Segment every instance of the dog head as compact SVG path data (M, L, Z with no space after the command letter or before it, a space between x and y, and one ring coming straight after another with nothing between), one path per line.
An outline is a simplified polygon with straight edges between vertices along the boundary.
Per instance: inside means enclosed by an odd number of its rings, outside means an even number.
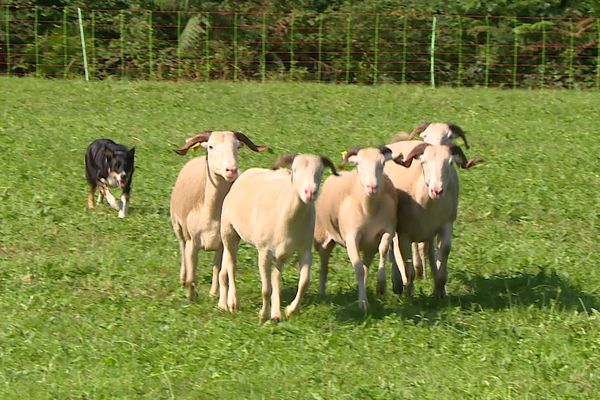
M125 151L119 150L107 150L105 154L106 158L106 163L108 170L108 175L107 180L110 186L117 186L121 188L125 188L131 180L134 170L134 166L135 146L129 150Z

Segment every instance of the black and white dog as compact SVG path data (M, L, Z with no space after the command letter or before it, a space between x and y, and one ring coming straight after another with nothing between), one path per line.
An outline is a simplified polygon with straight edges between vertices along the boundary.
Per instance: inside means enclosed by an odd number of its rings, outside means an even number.
M99 187L100 192L96 203L100 204L103 198L106 198L111 207L119 211L118 217L124 218L127 211L134 169L134 161L135 149L134 147L129 150L124 146L116 143L109 139L97 139L88 146L85 157L85 164L87 180L89 185L88 208L94 208L94 198L96 187ZM122 189L121 201L123 205L119 206L116 199L109 191L109 187L118 187Z

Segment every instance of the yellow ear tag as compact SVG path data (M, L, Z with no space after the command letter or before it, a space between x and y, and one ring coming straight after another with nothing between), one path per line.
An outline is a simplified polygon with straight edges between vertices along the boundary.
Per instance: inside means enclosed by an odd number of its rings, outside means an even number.
M191 150L195 151L202 145L199 143L194 144L191 148Z
M342 153L341 151L342 159L344 160L346 159L347 151L343 151Z

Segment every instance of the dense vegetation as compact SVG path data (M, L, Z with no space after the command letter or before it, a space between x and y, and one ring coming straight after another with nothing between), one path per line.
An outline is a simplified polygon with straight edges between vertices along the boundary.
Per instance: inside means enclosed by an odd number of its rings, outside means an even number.
M430 399L593 398L600 390L600 274L598 201L600 168L598 137L600 93L594 91L510 90L471 88L428 89L418 85L354 86L275 82L263 83L84 82L80 81L0 78L0 170L0 399L135 398ZM381 144L398 129L409 129L424 120L452 120L465 128L471 146L466 155L486 158L486 164L461 172L461 199L449 267L449 298L439 301L431 298L431 279L417 282L415 298L375 297L374 273L368 279L371 310L366 316L358 310L356 281L343 249L337 248L332 259L328 297L321 299L316 295L317 266L300 315L277 326L257 324L261 300L255 250L246 245L241 248L238 281L242 310L236 315L223 314L208 297L210 254L200 253L200 300L190 305L178 283L178 246L169 222L169 195L177 174L186 160L172 151L193 133L206 129L238 129L273 148L272 155L240 151L241 167L269 166L280 153L317 152L339 160L341 151L351 146ZM86 146L96 137L109 137L130 146L136 145L137 168L134 179L130 215L122 221L108 205L87 212L83 157ZM282 303L287 306L294 294L298 275L290 262L284 275Z
M436 16L435 77L437 83L452 85L578 87L600 86L599 46L600 26L600 3L592 0L580 1L441 1L394 0L346 1L194 1L156 0L152 1L7 1L0 9L0 69L9 74L48 76L82 75L83 66L79 38L76 7L82 7L92 78L104 79L111 77L208 80L217 79L250 80L283 79L356 83L401 82L429 82L433 16Z

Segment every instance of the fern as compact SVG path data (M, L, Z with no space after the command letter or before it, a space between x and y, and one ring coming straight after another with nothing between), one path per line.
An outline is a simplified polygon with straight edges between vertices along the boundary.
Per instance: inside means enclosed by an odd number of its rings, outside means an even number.
M202 25L206 25L206 21L199 15L194 15L188 20L179 40L178 51L182 53L194 47L194 45L199 41L201 36L205 34L206 31Z

